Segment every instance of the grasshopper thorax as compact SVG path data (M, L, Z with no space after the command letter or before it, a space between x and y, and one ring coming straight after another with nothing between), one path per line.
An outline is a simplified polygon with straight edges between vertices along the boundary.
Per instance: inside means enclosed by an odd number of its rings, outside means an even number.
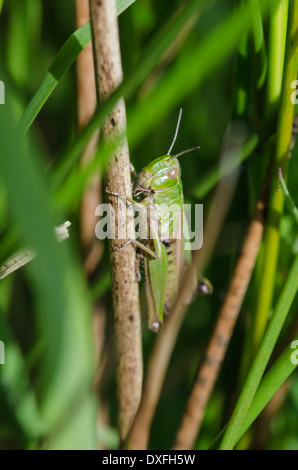
M169 155L165 155L156 159L144 168L137 176L134 182L134 192L159 192L169 190L176 186L180 182L181 171L178 159Z

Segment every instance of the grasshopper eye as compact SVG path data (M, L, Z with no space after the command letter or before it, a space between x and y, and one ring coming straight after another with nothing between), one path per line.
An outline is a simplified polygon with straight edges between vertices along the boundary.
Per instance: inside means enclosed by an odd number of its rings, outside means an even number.
M170 179L176 179L179 175L179 171L178 167L174 167L170 169L169 169L167 173L167 177Z

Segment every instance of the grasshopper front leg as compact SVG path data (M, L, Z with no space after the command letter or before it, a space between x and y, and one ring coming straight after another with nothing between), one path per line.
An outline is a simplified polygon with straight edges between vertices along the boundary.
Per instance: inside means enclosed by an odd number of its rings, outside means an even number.
M159 256L158 249L156 253L144 244L134 239L128 239L122 246L117 249L117 251L119 251L123 249L130 244L133 244L154 258L158 258ZM126 195L115 192L112 191L107 188L106 187L106 192L110 195L125 199L127 203L128 203L143 210L146 209L144 205L135 201L130 197ZM148 221L144 221L145 224Z
M128 202L134 205L140 205L130 197L124 194L119 193L112 191L108 188L105 189L107 190L105 190L107 194L121 198L125 199Z
M135 169L135 168L131 162L130 165L130 171L134 178L136 179L137 177L137 173Z
M130 244L133 244L138 247L142 250L149 254L151 257L156 259L157 257L156 253L148 247L140 242L136 240L132 239L130 239L126 241L121 247L117 248L117 251L120 251Z

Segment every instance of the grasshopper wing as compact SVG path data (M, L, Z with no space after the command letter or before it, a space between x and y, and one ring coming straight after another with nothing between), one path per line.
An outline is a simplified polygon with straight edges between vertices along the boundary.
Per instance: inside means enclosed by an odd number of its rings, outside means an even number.
M162 243L160 243L161 255L160 259L150 259L146 257L144 262L146 278L146 289L148 305L149 314L148 316L149 328L155 332L159 332L162 325L163 319L164 302L165 296L168 267L167 253L166 249Z

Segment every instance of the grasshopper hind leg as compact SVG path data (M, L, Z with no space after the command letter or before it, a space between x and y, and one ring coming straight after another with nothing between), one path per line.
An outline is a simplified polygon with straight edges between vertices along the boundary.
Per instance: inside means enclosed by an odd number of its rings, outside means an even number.
M195 299L197 295L202 296L211 295L213 292L213 287L210 281L206 278L202 276L197 280L196 281L196 287L194 286L195 291L192 297L188 298L185 303L187 305L191 304ZM167 317L171 312L171 310L173 306L173 301L169 301L164 304L164 313Z
M162 328L162 323L159 321L154 321L149 327L149 329L155 333L160 333Z
M210 281L206 278L202 277L199 281L197 285L197 294L201 296L209 295L213 293L213 287Z
M168 302L164 304L164 313L167 317L170 314L171 310L173 304L169 302Z

